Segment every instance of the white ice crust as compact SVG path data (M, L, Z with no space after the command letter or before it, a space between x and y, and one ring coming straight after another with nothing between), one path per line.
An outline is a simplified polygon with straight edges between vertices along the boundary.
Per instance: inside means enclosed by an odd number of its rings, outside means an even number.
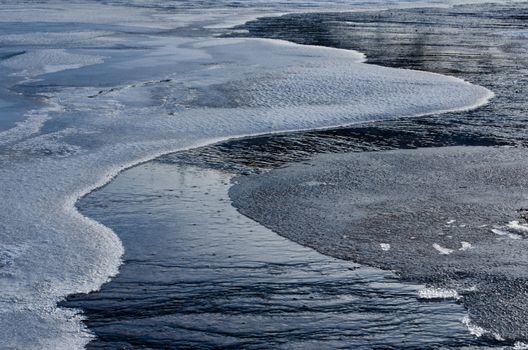
M439 288L427 287L429 288L424 288L418 291L418 297L421 299L453 299L457 300L461 298L460 297L458 293L455 289L449 289Z
M433 246L433 248L439 252L439 254L444 255L448 255L454 252L453 251L453 250L442 246L437 243L434 243Z
M387 243L380 243L380 248L384 251L389 251L391 249L391 245Z
M365 64L363 53L319 47L302 46L274 40L243 39L185 38L144 34L125 36L89 29L84 33L46 36L41 47L35 45L34 33L0 35L0 42L9 44L17 40L30 46L27 52L2 62L10 74L26 79L47 79L56 74L71 74L72 79L77 79L76 72L85 69L97 69L96 77L118 72L122 78L113 85L106 81L103 88L84 84L58 87L41 98L47 103L43 108L26 111L27 119L11 129L0 133L0 302L0 335L3 347L30 349L81 349L91 337L73 311L56 307L57 302L69 294L96 290L119 270L123 248L118 238L110 229L80 214L74 206L81 196L106 183L122 170L166 153L200 146L236 137L297 130L326 128L362 122L476 108L492 97L491 91L455 78L422 72L386 68ZM163 20L172 16L127 8L123 10L97 5L50 6L22 4L5 6L0 9L0 22L16 21L30 23L38 18L53 22L68 21L107 23L147 28L178 26L186 20L175 23ZM137 47L126 54L65 49L61 46L80 40L90 41L108 35L106 43Z

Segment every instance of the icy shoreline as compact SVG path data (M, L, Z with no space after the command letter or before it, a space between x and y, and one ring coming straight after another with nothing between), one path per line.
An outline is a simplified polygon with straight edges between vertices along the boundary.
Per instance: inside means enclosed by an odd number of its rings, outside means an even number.
M111 230L80 214L75 208L76 200L107 183L121 171L164 154L237 137L340 126L378 119L420 115L473 108L487 102L492 95L490 91L456 79L432 74L391 69L363 64L361 54L349 51L310 47L259 39L194 39L162 36L154 37L148 32L123 37L117 32L100 36L93 48L79 47L71 43L69 31L43 48L27 43L28 51L52 50L53 54L40 55L42 67L63 67L43 76L39 67L27 72L29 79L39 79L24 85L38 90L41 82L57 87L47 92L60 107L48 111L34 121L41 127L21 126L21 133L10 130L10 139L2 146L0 175L4 198L1 236L3 265L1 285L4 294L0 302L0 320L5 346L32 348L79 348L90 340L78 317L70 311L56 308L56 303L67 295L95 290L117 273L123 247ZM62 51L66 44L68 50L87 57L105 57L104 63L72 65L72 56ZM24 67L24 54L4 61L12 67ZM134 12L135 20L143 25L152 19ZM100 86L107 86L114 90L97 97ZM4 22L12 13L8 11L0 15ZM145 80L148 75L160 78L152 82ZM32 330L21 335L16 329ZM128 45L133 49L124 51L120 47ZM77 79L85 85L76 86ZM32 35L29 24L27 35Z
M424 348L429 344L450 346L463 345L478 345L482 342L472 336L461 321L467 315L463 306L451 300L422 301L429 296L446 299L451 296L424 294L423 286L399 282L399 278L392 273L325 256L282 237L237 212L230 202L228 192L235 174L214 168L182 165L176 157L189 152L180 152L127 170L105 187L85 197L79 204L80 211L113 229L125 245L125 262L117 276L95 293L70 296L60 306L84 310L85 323L96 337L89 348L119 349L124 347L169 348L206 348L210 347L279 348L284 344L297 348L325 348L352 347L356 349L387 348L405 345L409 348Z

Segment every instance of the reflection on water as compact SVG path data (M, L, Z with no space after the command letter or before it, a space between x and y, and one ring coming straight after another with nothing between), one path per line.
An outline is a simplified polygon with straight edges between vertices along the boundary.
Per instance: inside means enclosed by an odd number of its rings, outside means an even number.
M249 31L248 34L233 33L232 35L283 39L299 43L358 50L365 53L370 63L393 67L423 70L455 76L488 88L495 92L496 96L489 104L475 110L414 118L379 122L332 130L308 131L279 135L270 135L228 142L184 153L165 156L168 161L178 159L188 164L213 164L218 167L250 172L306 159L316 153L339 153L463 145L468 146L527 145L528 103L526 97L528 93L528 30L528 2L505 5L489 4L468 5L451 8L394 10L390 11L292 14L279 17L262 18L240 27Z
M82 212L114 229L125 245L126 253L120 275L94 294L73 296L65 305L85 309L88 327L99 337L90 346L94 348L129 348L142 346L152 348L212 347L255 348L283 347L288 348L419 348L452 347L477 343L461 322L465 314L462 306L453 301L417 301L419 286L401 285L393 274L328 257L285 239L238 213L230 204L227 192L232 175L221 171L156 162L152 162L125 172L109 185L85 198L81 204Z
M236 33L232 35L283 39L299 43L358 50L366 54L368 62L384 66L422 70L455 76L488 88L495 92L496 96L489 105L470 112L452 113L420 118L399 123L406 128L417 129L417 137L427 135L432 138L446 132L454 135L473 135L474 140L482 137L493 138L500 142L527 144L527 134L523 131L527 121L528 104L525 97L528 93L528 34L528 2L509 4L480 4L441 8L392 10L388 11L296 14L258 19L238 28L247 29L247 34ZM391 129L397 128L398 123L392 123Z

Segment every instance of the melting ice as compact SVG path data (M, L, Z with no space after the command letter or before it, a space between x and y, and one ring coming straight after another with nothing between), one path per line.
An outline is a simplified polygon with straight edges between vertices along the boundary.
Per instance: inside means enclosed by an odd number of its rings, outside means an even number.
M56 308L56 303L68 294L95 290L117 272L123 250L120 241L109 229L77 212L74 205L78 198L109 181L121 170L165 153L241 136L307 129L326 128L354 123L472 108L484 104L493 95L490 91L455 78L428 73L386 68L365 64L362 53L327 48L302 46L274 40L213 38L204 27L232 20L236 11L202 13L92 4L3 4L0 10L0 75L0 104L11 117L10 122L2 124L0 136L0 186L2 193L0 208L0 334L4 347L69 349L83 347L90 339L77 316L70 311Z

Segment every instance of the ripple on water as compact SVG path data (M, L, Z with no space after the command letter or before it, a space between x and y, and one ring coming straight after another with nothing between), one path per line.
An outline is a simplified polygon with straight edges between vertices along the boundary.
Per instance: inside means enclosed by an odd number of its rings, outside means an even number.
M127 171L106 187L86 197L81 204L82 212L112 228L123 241L126 249L125 261L120 274L98 292L71 297L65 305L84 309L89 327L98 337L90 346L95 348L148 347L247 347L329 348L342 347L365 348L427 348L478 344L478 339L471 336L462 322L466 313L462 306L451 300L418 301L420 286L400 284L394 274L325 256L281 237L240 214L231 206L227 192L233 175L216 170L152 162Z

